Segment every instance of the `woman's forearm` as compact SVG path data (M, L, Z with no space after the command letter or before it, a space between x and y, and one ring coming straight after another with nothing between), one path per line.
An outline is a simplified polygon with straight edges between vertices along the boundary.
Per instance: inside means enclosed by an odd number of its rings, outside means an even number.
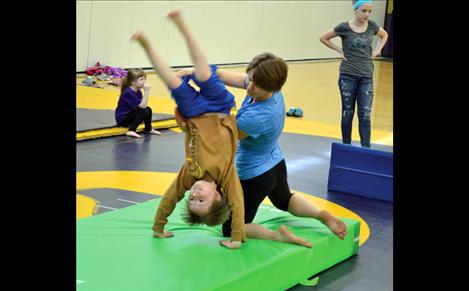
M330 40L321 40L321 42L331 49L336 51L340 53L341 52L341 48L336 45Z
M388 35L386 32L381 38L380 36L376 45L375 52L377 53L381 53L381 51L385 45L387 41L388 37Z
M245 87L246 74L244 73L235 72L221 69L217 69L216 73L218 77L224 84L232 87L244 89Z
M341 48L336 45L329 39L328 40L320 39L321 42L328 47L333 50L339 52L337 53L342 53L342 48Z
M374 51L376 55L380 55L381 53L381 51L388 40L388 34L384 29L380 28L378 32L378 42L376 43L376 47Z

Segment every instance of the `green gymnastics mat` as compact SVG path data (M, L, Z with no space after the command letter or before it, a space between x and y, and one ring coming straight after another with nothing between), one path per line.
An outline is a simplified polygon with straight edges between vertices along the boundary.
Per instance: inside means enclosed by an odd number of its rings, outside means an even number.
M358 253L360 224L355 220L344 218L348 231L346 238L342 241L334 235L319 221L312 219L295 217L268 205L261 205L254 221L274 231L282 224L287 225L295 235L304 237L313 243L313 249L291 244L262 240L249 239L240 249L232 250L220 246L221 234L221 226L213 227L201 226L191 227L183 222L180 215L184 202L179 202L165 229L174 232L175 237L164 239L153 238L151 229L154 215L160 200L159 198L144 203L82 219L77 221L77 290L285 290L330 267Z

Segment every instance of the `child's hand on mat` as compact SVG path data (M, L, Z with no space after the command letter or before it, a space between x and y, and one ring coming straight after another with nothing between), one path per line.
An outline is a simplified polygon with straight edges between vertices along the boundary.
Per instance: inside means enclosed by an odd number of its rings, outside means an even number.
M142 46L146 46L148 43L148 41L145 35L144 34L143 30L138 30L140 31L136 31L131 37L131 40L136 41L138 41Z
M221 240L220 243L221 245L230 249L239 249L241 245L241 241L233 241Z
M179 71L175 74L178 74L176 75L182 78L183 77L194 74L194 69L192 68L188 69L183 69Z
M163 235L162 233L159 233L155 231L154 230L153 235L154 237L161 238L167 238L172 237L175 235L172 232L168 231L164 231Z
M151 84L147 83L145 83L143 88L145 92L146 91L149 91L151 88Z

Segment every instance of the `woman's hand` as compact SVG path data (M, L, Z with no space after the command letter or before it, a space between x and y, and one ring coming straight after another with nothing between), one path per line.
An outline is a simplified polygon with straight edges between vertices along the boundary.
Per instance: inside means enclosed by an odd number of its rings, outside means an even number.
M379 51L374 51L372 54L372 59L377 58L375 57L381 56L381 52Z

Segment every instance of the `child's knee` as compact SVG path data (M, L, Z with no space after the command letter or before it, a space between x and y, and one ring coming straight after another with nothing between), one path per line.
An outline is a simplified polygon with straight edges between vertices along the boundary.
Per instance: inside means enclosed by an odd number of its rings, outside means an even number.
M217 66L213 65L209 65L201 71L195 71L194 74L194 80L196 84L200 87L206 85L202 83L209 81L209 79L214 79L218 81L217 75L216 70L217 72Z
M180 87L183 83L182 79L179 77L174 77L169 80L167 86L168 86L170 90L174 90Z
M151 107L147 106L145 110L147 114L147 115L151 115L152 114L152 110Z
M194 75L195 75L196 80L201 83L208 81L212 75L212 73L210 67L207 66L207 68L202 70L203 71L195 71Z

